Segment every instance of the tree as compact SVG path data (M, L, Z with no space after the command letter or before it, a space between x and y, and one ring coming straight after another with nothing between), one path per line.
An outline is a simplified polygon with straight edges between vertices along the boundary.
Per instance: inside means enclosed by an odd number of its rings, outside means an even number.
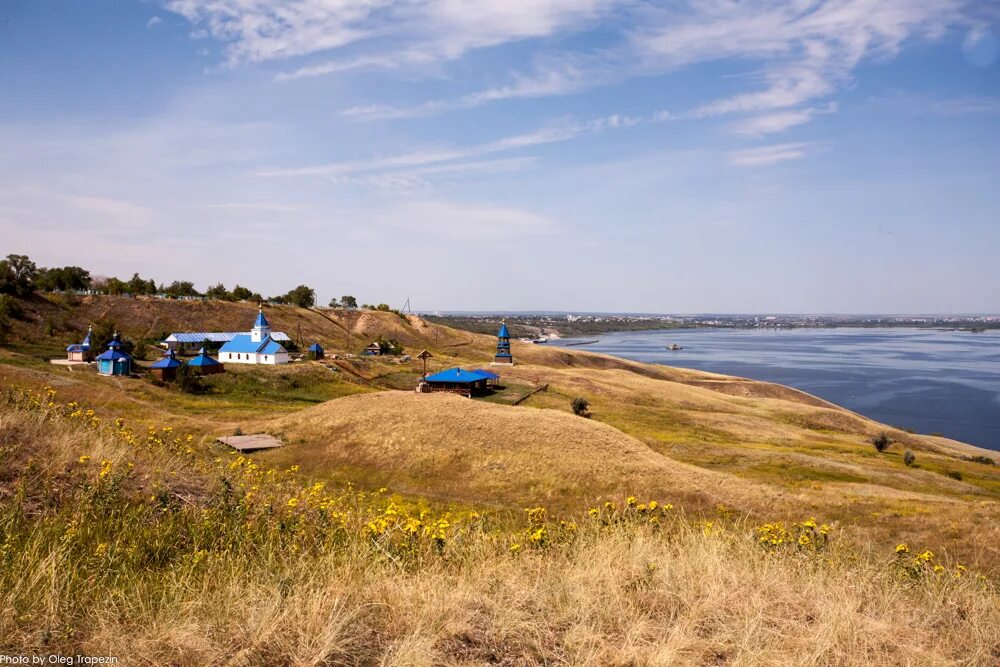
M131 279L126 284L125 282L127 292L133 295L138 295L151 294L155 293L155 282L154 285L154 290L149 290L149 283L153 281L147 281L141 278L138 273L134 273Z
M0 291L22 297L27 296L33 291L35 278L38 272L35 264L25 255L9 254L5 260L0 261Z
M115 277L111 277L104 280L99 289L103 294L112 295L117 295L124 294L127 290L127 283L124 282Z
M182 392L194 394L199 394L205 392L205 387L202 381L202 375L201 371L186 364L177 368L176 375L176 382L178 387Z
M188 281L175 281L165 288L164 292L169 296L176 298L176 297L199 296L199 293L195 290L193 282Z
M338 302L336 298L332 298L329 303L328 306L330 308L340 308L342 305Z
M395 338L386 339L380 336L376 341L379 346L381 355L399 355L403 353L404 349L403 345Z
M91 342L91 349L95 350L98 355L107 347L117 329L114 322L106 318L102 318L92 323Z
M590 413L589 410L590 404L588 400L582 397L575 397L571 403L571 407L574 414L584 417L589 417Z
M74 266L43 268L38 271L34 282L37 289L48 291L66 291L88 289L91 283L90 271Z
M224 284L220 283L216 285L211 286L206 290L205 295L207 298L219 300L232 300L232 294L226 290Z
M876 450L880 453L885 452L892 443L890 436L884 431L872 437L871 441Z
M359 306L355 296L346 295L341 297L341 306L346 309L355 309Z
M303 308L308 308L315 305L315 291L311 288L305 285L299 285L284 295L279 298L279 302L294 305Z
M236 300L240 301L244 301L251 300L253 293L247 288L238 284L236 284L231 292L231 296Z

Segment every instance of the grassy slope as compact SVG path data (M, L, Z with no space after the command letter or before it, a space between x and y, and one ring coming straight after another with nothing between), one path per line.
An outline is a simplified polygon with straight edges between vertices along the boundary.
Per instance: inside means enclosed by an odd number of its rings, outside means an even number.
M801 548L796 540L765 548L750 525L724 515L706 523L687 519L678 508L659 512L654 523L645 509L604 511L594 520L582 511L572 527L537 512L529 525L490 530L489 518L450 515L447 527L434 515L421 519L432 530L406 533L416 511L380 496L320 490L293 473L252 468L232 455L214 463L178 433L134 434L42 401L3 399L0 422L0 653L113 655L127 665L478 665L483 664L648 665L995 665L1000 658L1000 597L992 583L937 556L918 566L912 557L852 548L835 528L828 543L816 540ZM609 443L622 439L611 429L581 421L569 430L601 432Z
M604 429L570 427L583 420L555 422L549 412L485 405L454 399L442 410L425 409L441 397L398 397L390 410L370 409L372 401L349 397L316 407L320 401L387 388L403 388L411 384L419 367L386 360L344 362L336 373L316 363L275 369L232 368L234 372L213 380L212 394L195 398L139 381L112 380L49 365L31 355L47 345L54 350L80 333L44 336L45 324L66 321L81 330L96 316L113 318L128 336L141 337L158 329L242 329L253 318L253 304L142 301L106 297L81 300L77 305L37 302L26 307L30 319L16 324L14 351L0 350L0 375L11 381L58 387L60 395L94 404L105 414L140 423L174 424L207 438L235 429L276 428L290 434L296 446L266 456L300 466L315 477L347 478L375 486L390 483L429 497L485 505L525 503L532 496L569 504L632 488L689 499L693 509L711 510L717 503L756 517L797 517L805 511L843 522L856 536L890 543L904 539L951 550L960 557L994 568L1000 561L999 506L1000 470L959 458L976 450L955 442L891 431L899 443L886 455L876 455L866 438L884 427L794 389L686 370L641 364L590 353L514 343L518 365L503 373L514 390L549 383L549 390L531 397L525 406L566 412L574 395L590 399L596 420L621 431L617 445L600 440ZM400 339L411 354L424 347L432 351L431 370L456 364L479 365L488 360L493 339L387 313L317 312L278 306L267 311L274 327L323 343L329 351L344 353L350 331L352 350L376 335ZM503 465L529 474L503 475L495 470L493 487L487 474L495 452L484 446L516 435L517 447L504 453ZM919 467L907 468L899 459L904 446L916 452ZM471 441L462 435L470 425L490 425ZM640 465L626 466L621 451L635 452ZM456 459L469 474L455 476ZM946 472L961 472L962 482L946 476ZM401 432L407 441L394 444L393 436ZM290 414L275 428L272 419Z

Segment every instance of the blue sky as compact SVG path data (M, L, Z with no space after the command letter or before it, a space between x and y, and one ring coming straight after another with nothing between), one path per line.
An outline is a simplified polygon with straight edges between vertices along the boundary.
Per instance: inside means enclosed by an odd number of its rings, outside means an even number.
M422 309L540 309L669 312L1000 312L1000 11L996 4L945 0L842 0L651 2L636 0L294 0L6 1L0 7L0 219L4 252L25 252L44 265L81 264L97 274L194 280L201 288L222 280L276 295L304 281L324 300L343 294Z

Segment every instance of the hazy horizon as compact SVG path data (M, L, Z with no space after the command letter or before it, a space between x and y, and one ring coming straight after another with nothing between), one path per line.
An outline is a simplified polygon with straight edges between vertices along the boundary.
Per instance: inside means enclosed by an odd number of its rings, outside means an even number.
M1000 40L1000 10L995 3L960 0L725 1L535 0L528 2L421 0L399 4L298 0L279 5L251 0L162 0L85 3L12 1L0 9L0 220L4 252L29 254L39 265L80 265L98 274L243 286L272 297L302 283L315 288L321 304L345 294L423 311L542 310L690 313L988 313L1000 311Z

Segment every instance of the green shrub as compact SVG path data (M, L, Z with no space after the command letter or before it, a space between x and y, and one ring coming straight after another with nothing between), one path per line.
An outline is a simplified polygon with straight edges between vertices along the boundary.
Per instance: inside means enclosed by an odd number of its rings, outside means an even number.
M903 462L908 466L912 466L917 458L910 449L906 449L903 455Z
M872 437L871 441L876 450L880 453L885 452L892 443L892 440L886 432L880 432L880 433Z
M945 473L948 477L959 481L963 481L963 476L961 472L956 470L950 470Z
M202 376L201 371L186 365L177 368L176 381L178 387L182 392L194 394L199 394L204 393L206 389L202 381Z
M571 401L571 406L573 413L579 416L586 417L590 416L589 408L590 404L588 400L582 397L576 397Z

